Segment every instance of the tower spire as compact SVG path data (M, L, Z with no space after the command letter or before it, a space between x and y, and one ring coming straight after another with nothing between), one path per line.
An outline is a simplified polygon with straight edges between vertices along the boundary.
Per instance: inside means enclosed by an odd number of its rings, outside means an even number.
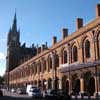
M16 15L16 11L15 9L15 13L13 22L12 29L15 34L17 31L17 20Z

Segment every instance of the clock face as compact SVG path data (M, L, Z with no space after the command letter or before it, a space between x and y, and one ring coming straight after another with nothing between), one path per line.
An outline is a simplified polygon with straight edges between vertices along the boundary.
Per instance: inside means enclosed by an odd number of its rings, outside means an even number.
M15 35L13 38L13 41L17 40L16 39Z

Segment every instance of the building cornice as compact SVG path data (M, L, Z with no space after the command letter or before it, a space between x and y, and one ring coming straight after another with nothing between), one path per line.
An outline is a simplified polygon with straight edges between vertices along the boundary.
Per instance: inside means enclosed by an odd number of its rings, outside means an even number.
M97 18L91 22L84 26L78 30L74 32L70 35L66 37L65 38L54 45L53 45L48 49L44 51L39 54L38 54L35 56L31 58L31 59L20 65L11 71L12 72L15 70L27 65L28 64L30 64L36 60L49 53L54 51L56 49L67 43L68 43L72 40L78 37L87 32L96 27L100 25L100 17Z

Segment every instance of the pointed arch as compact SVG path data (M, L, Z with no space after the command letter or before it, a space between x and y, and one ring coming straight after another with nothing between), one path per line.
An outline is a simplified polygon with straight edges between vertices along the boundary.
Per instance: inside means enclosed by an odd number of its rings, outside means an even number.
M86 58L90 58L91 54L90 53L90 41L87 39L85 42L85 56Z
M75 44L72 48L72 58L73 62L79 61L78 60L78 50L76 45Z

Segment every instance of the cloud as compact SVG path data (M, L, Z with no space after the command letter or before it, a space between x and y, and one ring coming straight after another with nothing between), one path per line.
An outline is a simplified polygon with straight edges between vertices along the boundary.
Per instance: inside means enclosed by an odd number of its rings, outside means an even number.
M5 60L5 56L1 51L0 53L0 61L3 60Z

